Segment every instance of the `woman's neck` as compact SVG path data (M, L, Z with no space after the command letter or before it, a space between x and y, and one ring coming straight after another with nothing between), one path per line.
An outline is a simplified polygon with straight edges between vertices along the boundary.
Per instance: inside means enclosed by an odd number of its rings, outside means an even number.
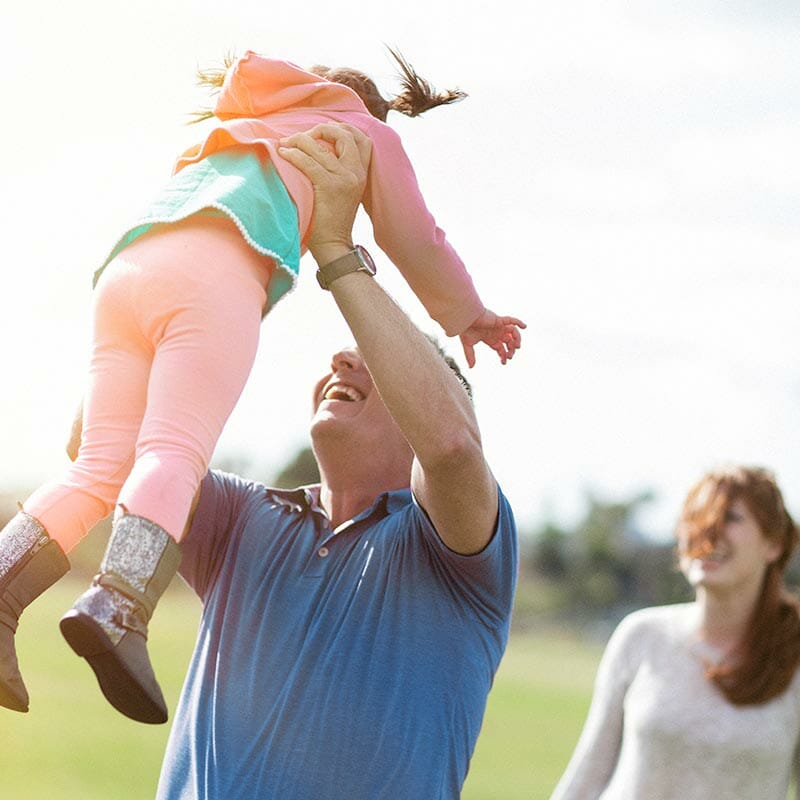
M719 593L700 586L696 592L697 624L697 634L701 640L725 653L729 653L742 641L758 600L758 592L746 591L741 588L736 592Z

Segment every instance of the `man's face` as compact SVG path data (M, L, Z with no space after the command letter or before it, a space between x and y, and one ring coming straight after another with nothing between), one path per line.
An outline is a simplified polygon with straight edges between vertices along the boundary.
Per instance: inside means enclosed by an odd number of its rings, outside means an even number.
M329 371L315 386L313 400L313 415L311 425L312 437L316 443L322 436L342 437L350 444L364 445L366 454L369 448L379 447L381 453L388 457L397 452L393 448L399 446L405 453L409 452L408 444L387 409L374 386L371 377L357 348L353 346L340 350L333 356Z

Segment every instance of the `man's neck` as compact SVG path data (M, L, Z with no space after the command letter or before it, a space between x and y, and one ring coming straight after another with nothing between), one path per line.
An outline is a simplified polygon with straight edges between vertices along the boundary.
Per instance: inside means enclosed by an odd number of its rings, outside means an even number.
M409 488L413 455L403 441L403 447L393 446L392 440L385 440L379 445L373 442L368 445L355 441L353 437L315 437L312 432L313 448L320 475L320 504L327 514L334 528L371 507L377 498L385 492Z
M354 517L371 507L381 493L409 488L409 477L378 472L360 473L348 472L331 474L321 468L320 506L325 509L333 528Z

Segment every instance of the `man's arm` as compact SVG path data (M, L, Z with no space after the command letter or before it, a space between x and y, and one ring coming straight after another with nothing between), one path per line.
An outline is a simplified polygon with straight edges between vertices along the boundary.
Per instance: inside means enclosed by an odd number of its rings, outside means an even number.
M476 553L485 547L493 535L498 508L497 487L483 454L477 421L468 395L437 351L373 278L362 272L354 272L337 279L331 286L332 294L355 338L378 392L415 453L411 479L412 488L445 544L458 553ZM309 132L284 140L291 148L280 153L308 176L315 189L315 223L308 247L320 267L352 250L352 225L365 182L369 141L360 132L325 124ZM314 140L324 139L335 146L335 154Z
M375 281L359 271L343 277L332 284L331 291L354 336L382 399L414 451L411 484L417 498L430 517L442 540L452 549L461 553L474 553L483 549L492 536L497 514L497 491L495 482L483 455L479 430L470 400L454 374L431 344Z

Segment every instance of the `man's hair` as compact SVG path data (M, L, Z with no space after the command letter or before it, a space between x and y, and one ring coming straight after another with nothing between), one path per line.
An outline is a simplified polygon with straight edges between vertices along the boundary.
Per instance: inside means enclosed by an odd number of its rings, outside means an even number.
M461 371L457 362L449 355L436 337L431 334L425 334L428 339L446 363L455 374L459 382L466 392L471 401L473 400L473 393L471 385Z

